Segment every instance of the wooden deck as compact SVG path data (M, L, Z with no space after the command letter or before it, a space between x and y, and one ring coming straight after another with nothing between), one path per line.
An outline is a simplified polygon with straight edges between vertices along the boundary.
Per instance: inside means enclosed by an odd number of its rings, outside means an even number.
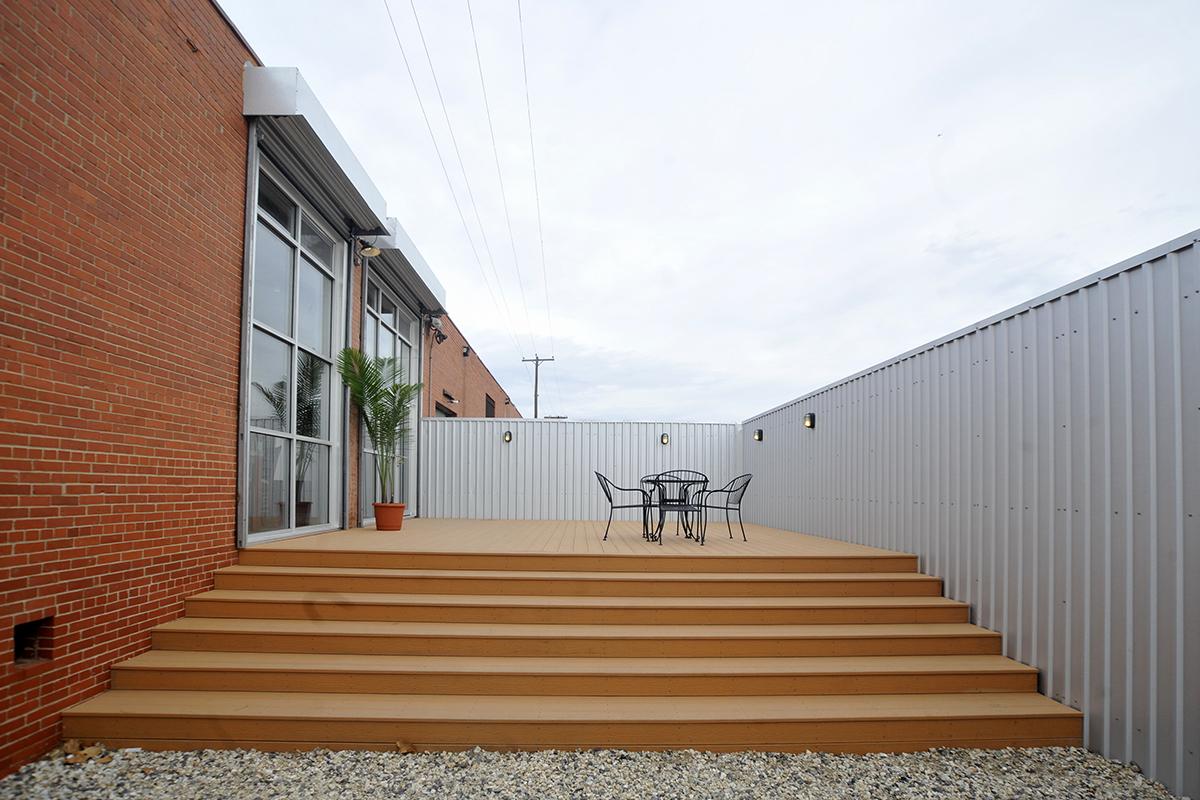
M605 543L602 523L411 520L400 533L357 530L319 534L242 550L238 564L216 572L214 589L188 599L185 617L156 627L151 651L113 666L113 689L64 713L64 735L116 745L164 749L223 747L292 750L319 747L369 749L556 748L895 751L944 747L1078 745L1082 737L1081 714L1036 693L1037 671L1002 656L1001 635L971 624L968 605L943 597L940 579L919 573L914 556L749 525L747 543L715 526L704 548L669 531L663 546L643 541L636 523L617 523Z
M766 557L787 556L851 556L895 554L886 550L750 524L745 525L748 541L743 541L735 519L733 525L735 538L731 540L723 520L709 525L706 544L702 547L681 535L677 537L671 521L661 546L643 539L639 522L614 521L607 541L603 541L604 521L526 521L417 518L405 521L402 532L380 532L371 527L323 533L257 545L255 549L278 550L363 550L375 552L403 552L436 551L466 553L593 554L597 555Z
M749 524L745 526L748 541L743 541L735 519L732 540L723 522L709 526L707 541L703 546L668 528L661 544L643 539L639 522L614 521L607 540L603 538L605 523L593 521L526 521L447 519L415 519L406 521L402 532L381 532L368 528L329 532L258 545L244 552L241 564L319 564L323 566L447 566L469 570L474 563L490 570L501 562L514 569L566 567L574 569L664 571L729 570L740 572L777 571L915 571L916 557L892 551Z

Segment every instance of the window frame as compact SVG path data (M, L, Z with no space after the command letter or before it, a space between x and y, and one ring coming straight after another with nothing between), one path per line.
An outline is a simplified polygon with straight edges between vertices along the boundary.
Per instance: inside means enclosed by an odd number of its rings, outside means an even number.
M248 177L246 264L247 271L245 296L242 386L241 457L243 464L238 485L243 496L238 521L241 542L246 545L341 528L344 473L341 467L343 394L337 383L336 358L344 340L349 245L266 156L257 152ZM249 467L251 443L255 434L288 441L289 457L285 528L251 533L249 500L252 477ZM291 248L291 334L254 318L254 256L260 223ZM287 430L281 431L254 425L250 413L253 395L252 377L253 373L252 353L255 334L260 331L287 346L290 356L288 385L289 403ZM327 521L296 526L296 468L302 444L307 444L328 449ZM301 273L306 261L332 283L329 298L328 355L300 341L300 297ZM326 438L301 434L297 429L297 371L304 353L327 365L326 408ZM289 230L258 204L259 191L264 176L295 206L294 230ZM333 242L332 263L305 247L301 240L305 222Z
M379 337L385 332L393 335L393 356L398 352L397 339L408 347L408 362L405 379L411 383L420 376L421 356L419 341L421 316L387 285L382 276L370 270L368 260L363 279L361 325L359 333L362 352L372 356L378 355ZM411 414L410 435L403 465L398 470L397 480L401 482L402 501L406 503L406 516L414 516L416 511L414 500L417 486L416 469L410 467L416 456L416 440L420 418L420 403L414 402ZM370 441L365 426L360 421L358 498L360 525L372 524L375 519L371 498L375 495L374 483L368 488L363 476L367 474L367 462L371 461L373 481L377 481L373 466L374 449L369 446ZM398 324L401 315L408 320L408 334L401 333L401 325L386 323L372 302L374 295L380 308L385 297L395 309ZM370 350L367 346L367 336L369 323L374 323L375 342Z

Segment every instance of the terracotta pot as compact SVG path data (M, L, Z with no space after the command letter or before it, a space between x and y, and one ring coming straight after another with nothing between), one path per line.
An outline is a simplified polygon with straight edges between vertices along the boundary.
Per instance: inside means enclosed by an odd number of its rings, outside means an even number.
M406 504L402 503L374 503L376 529L380 531L390 531L401 530L404 519Z

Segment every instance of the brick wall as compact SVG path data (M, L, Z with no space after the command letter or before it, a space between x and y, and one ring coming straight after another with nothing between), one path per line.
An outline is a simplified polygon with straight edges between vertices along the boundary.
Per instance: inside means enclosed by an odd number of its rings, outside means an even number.
M147 649L149 627L179 615L184 597L210 587L212 570L234 561L238 369L247 127L241 113L241 67L251 55L206 0L77 0L70 2L0 2L0 627L0 775L55 745L59 734L58 711L104 688L110 663ZM53 614L52 660L21 667L13 663L13 624Z
M500 385L449 316L442 316L443 332L447 338L440 344L436 344L431 330L425 332L425 349L426 357L423 382L423 413L427 416L435 416L435 404L440 403L460 417L485 417L485 396L490 395L495 401L497 417L522 417L514 401L508 405L505 401L511 397ZM452 403L443 393L448 392L459 403ZM463 355L464 348L470 348L467 357Z

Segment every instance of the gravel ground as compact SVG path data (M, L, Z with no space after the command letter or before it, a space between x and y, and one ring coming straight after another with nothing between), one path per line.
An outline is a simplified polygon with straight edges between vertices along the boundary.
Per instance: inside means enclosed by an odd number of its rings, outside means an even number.
M1080 749L1048 748L1016 750L942 750L910 754L853 756L816 753L793 755L762 753L717 754L688 751L645 753L614 751L499 753L479 750L457 753L379 753L351 751L282 754L242 751L147 752L134 749L101 754L80 764L67 764L61 750L0 781L0 800L143 798L257 800L261 798L493 798L635 798L645 800L660 798L995 798L1172 798L1161 785L1147 780L1135 768Z

